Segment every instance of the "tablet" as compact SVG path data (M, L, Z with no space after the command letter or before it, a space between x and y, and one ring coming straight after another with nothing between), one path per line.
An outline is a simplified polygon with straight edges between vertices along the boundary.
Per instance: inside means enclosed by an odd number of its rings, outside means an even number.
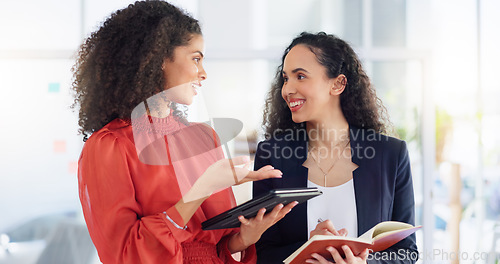
M258 212L261 208L266 208L266 212L272 211L276 205L281 204L286 205L291 202L296 201L301 203L319 195L323 193L316 188L285 188L283 189L278 189L272 190L268 193L259 196L242 204L222 213L203 222L202 227L203 230L212 230L219 229L236 228L240 227L240 222L237 218L241 215L248 219L256 216Z

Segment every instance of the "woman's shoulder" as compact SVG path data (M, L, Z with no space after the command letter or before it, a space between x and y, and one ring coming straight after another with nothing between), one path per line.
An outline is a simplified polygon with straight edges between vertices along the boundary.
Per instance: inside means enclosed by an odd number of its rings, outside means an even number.
M372 129L365 129L353 127L350 129L351 135L351 147L355 153L363 153L369 150L375 154L380 154L384 156L392 157L396 158L402 155L407 155L408 150L407 149L406 143L404 140L391 136L379 133Z
M120 139L125 139L132 135L131 129L131 125L127 121L122 119L116 118L97 131L94 132L88 139L85 144L86 146L91 145L96 145L96 144L100 145L105 144L114 143Z
M367 143L367 144L400 145L404 143L404 141L394 136L383 134L376 131L372 129L367 129L355 127L350 127L350 137L351 141Z

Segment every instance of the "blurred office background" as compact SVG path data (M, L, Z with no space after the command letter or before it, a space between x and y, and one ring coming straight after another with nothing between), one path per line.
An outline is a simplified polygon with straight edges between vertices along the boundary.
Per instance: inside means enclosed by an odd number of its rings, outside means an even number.
M228 0L172 0L201 21L206 43L205 68L209 76L190 110L191 119L201 121L208 117L234 118L243 121L244 131L231 143L232 151L238 155L240 145L247 140L254 143L262 138L261 119L264 100L284 49L296 35L303 31L323 31L335 34L350 42L363 60L364 65L389 113L400 137L408 142L412 164L416 202L416 222L424 228L416 234L423 263L497 263L500 258L500 176L500 87L497 70L500 59L500 2L494 0ZM78 45L112 12L128 5L133 1L117 0L98 1L94 0L3 0L0 14L0 263L98 263L83 222L77 191L77 161L83 144L81 136L77 134L77 114L71 110L71 70ZM249 199L249 185L236 189L239 202Z

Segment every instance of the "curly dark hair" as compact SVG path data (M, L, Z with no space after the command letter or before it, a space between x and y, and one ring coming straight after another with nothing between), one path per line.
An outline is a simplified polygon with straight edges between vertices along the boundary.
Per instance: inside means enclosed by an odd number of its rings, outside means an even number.
M84 135L84 142L88 135L100 129L115 118L129 119L132 111L138 104L163 90L165 79L162 69L162 65L165 59L172 59L176 47L187 45L191 38L196 34L201 35L201 29L197 20L193 18L178 8L166 2L160 1L139 1L110 15L98 30L90 35L81 46L78 53L76 62L72 69L73 73L73 79L72 88L75 93L75 99L72 108L79 106L79 132ZM172 102L171 107L174 111L174 115L184 118L185 114Z
M340 102L342 111L349 125L367 129L372 129L380 133L389 134L393 133L386 109L378 97L367 75L363 69L360 61L356 54L349 44L343 40L335 36L321 32L315 34L304 32L297 36L286 49L282 57L281 64L278 66L275 78L267 97L263 117L263 125L267 136L272 135L277 131L286 131L290 129L294 130L306 128L304 123L294 123L292 120L291 112L282 97L281 90L284 83L282 71L285 58L291 49L298 44L305 45L315 54L317 61L327 69L327 74L329 78L335 78L343 73L347 78L347 83L344 91L340 96Z

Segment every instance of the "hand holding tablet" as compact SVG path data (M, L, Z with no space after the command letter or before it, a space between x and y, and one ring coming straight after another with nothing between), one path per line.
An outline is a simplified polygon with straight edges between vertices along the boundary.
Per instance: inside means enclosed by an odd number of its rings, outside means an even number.
M236 228L240 227L240 220L237 218L242 215L247 219L255 217L261 208L265 208L266 212L270 212L274 209L276 205L281 204L285 206L290 203L295 201L301 203L322 194L322 192L316 188L288 188L284 189L278 189L272 190L268 193L255 198L220 214L203 222L202 227L203 230L209 230L231 228Z

